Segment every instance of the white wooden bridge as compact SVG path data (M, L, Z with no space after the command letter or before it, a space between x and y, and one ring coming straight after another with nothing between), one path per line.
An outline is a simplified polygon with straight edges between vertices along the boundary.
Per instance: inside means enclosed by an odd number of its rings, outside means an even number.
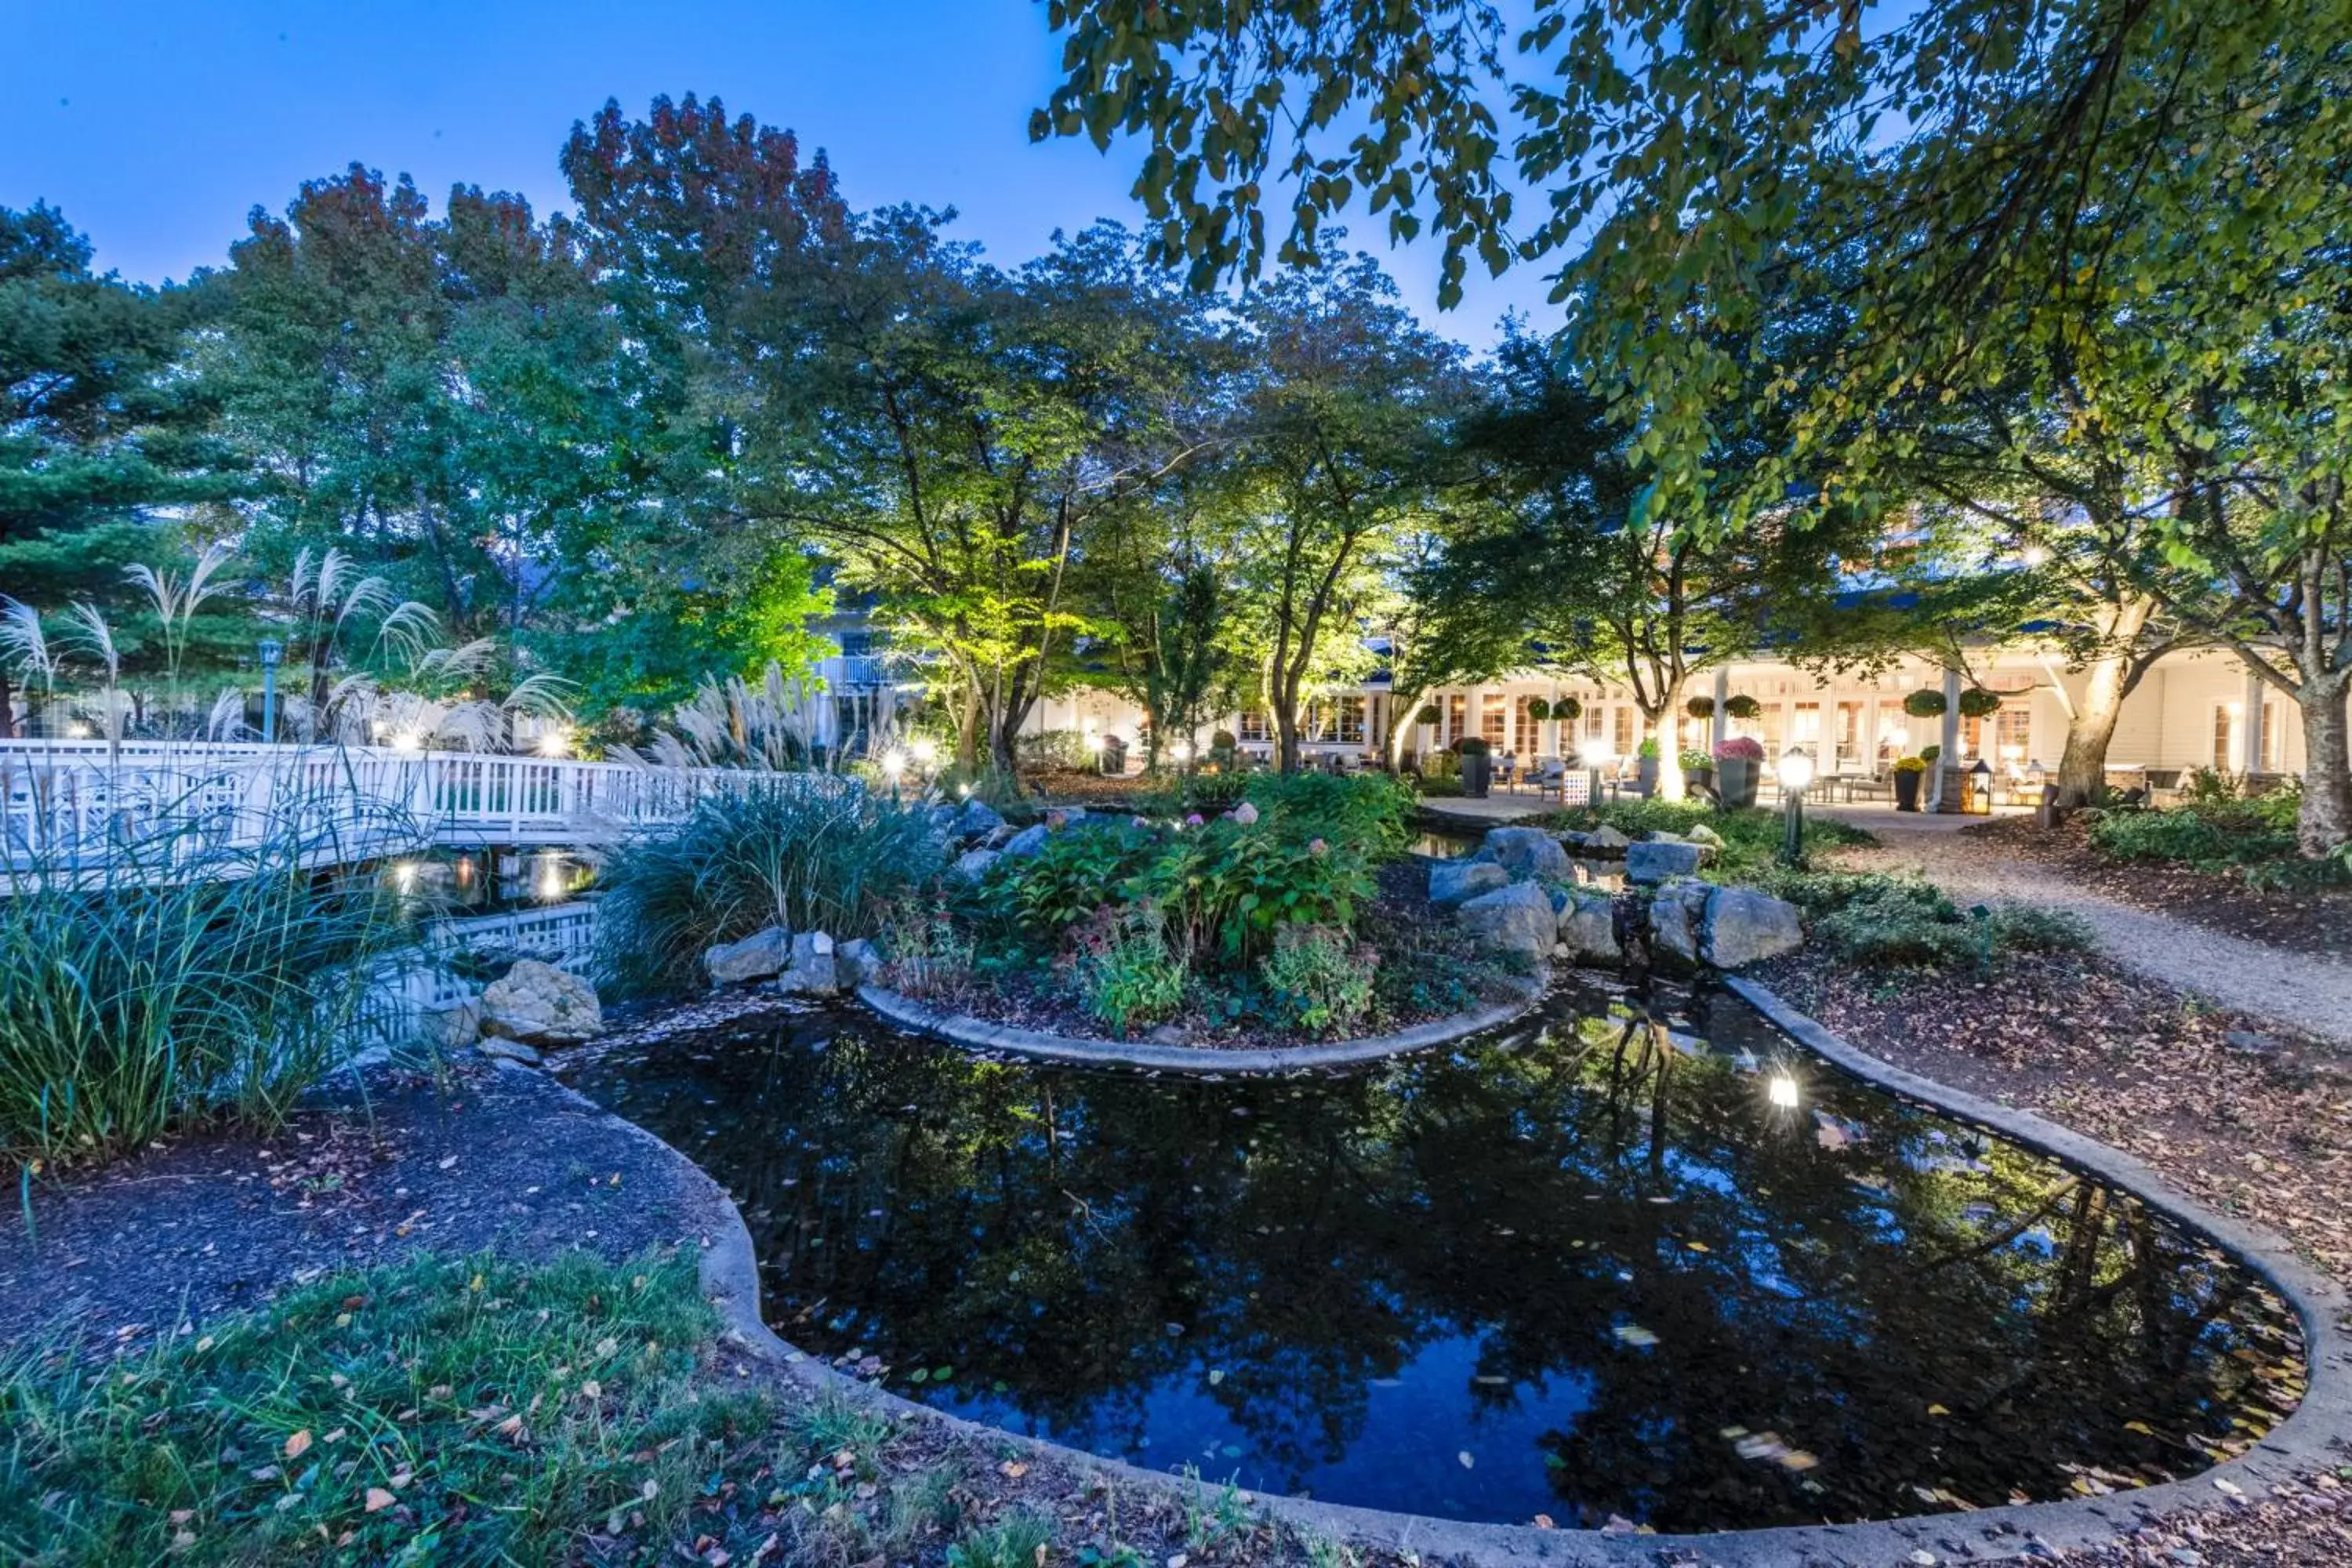
M374 747L38 740L0 742L0 865L92 868L128 850L154 868L254 847L294 826L320 864L355 862L424 845L589 847L614 841L635 828L683 819L701 799L760 789L844 787L832 776L666 767L467 752L422 752Z

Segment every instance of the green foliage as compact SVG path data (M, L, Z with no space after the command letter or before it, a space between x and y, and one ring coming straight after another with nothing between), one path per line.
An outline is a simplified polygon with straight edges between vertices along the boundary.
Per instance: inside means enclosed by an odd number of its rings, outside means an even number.
M1691 698L1685 705L1685 710L1691 718L1703 721L1711 719L1715 711L1715 702L1712 697L1703 695Z
M946 1559L947 1568L1037 1568L1055 1531L1051 1518L1026 1510L1014 1512L992 1526L974 1530L949 1548Z
M454 1561L550 1563L571 1561L581 1541L609 1524L656 1552L770 1414L759 1396L710 1395L695 1386L719 1324L698 1289L693 1258L613 1265L576 1252L541 1265L428 1257L383 1269L338 1273L290 1289L266 1310L225 1320L199 1338L164 1337L149 1354L125 1361L18 1355L0 1376L0 1424L12 1436L0 1457L0 1539L29 1562L101 1568L135 1562L293 1566L331 1560L330 1541L355 1562Z
M1927 760L1921 756L1905 756L1895 761L1893 766L1895 772L1904 773L1924 773L1927 766Z
M888 957L891 985L909 995L950 1000L961 994L972 980L977 944L942 900L908 896L895 905L884 921L883 942Z
M266 826L251 849L215 848L196 826L112 847L93 872L72 846L38 845L8 858L0 875L0 1155L58 1164L97 1159L143 1146L188 1121L221 1114L268 1130L358 1046L367 987L359 979L403 937L396 896L383 879L361 874L320 878L317 864L350 865L359 855L309 822L332 814L297 805ZM404 842L402 822L372 818L341 830L376 844Z
M1126 889L1130 900L1155 906L1165 922L1171 948L1190 964L1246 973L1271 950L1278 928L1302 923L1351 928L1360 910L1370 903L1376 890L1364 853L1318 835L1310 838L1222 819L1173 836Z
M1087 737L1076 730L1058 729L1022 737L1018 750L1020 764L1024 768L1079 771L1090 767L1094 762L1094 754L1087 743Z
M1146 905L1130 915L1114 910L1080 931L1074 963L1078 994L1088 1013L1119 1036L1167 1017L1183 1004L1188 975L1184 963L1169 950L1158 910Z
M1274 950L1261 964L1261 974L1292 1024L1309 1034L1349 1034L1370 1011L1374 995L1380 957L1374 949L1353 941L1347 931L1322 926L1297 924L1284 926L1276 934Z
M2245 868L2297 858L2296 827L2300 805L2299 791L2285 790L2251 797L2209 792L2194 795L2167 810L2097 810L2089 814L2088 841L2101 851L2119 860L2178 862L2209 869Z
M1785 840L1785 819L1780 811L1760 807L1722 812L1705 800L1636 799L1620 800L1549 815L1538 820L1540 826L1587 832L1606 824L1631 837L1663 831L1686 837L1703 826L1723 840L1701 874L1712 879L1727 882L1750 880L1774 867ZM1814 813L1805 820L1804 844L1807 854L1875 842L1866 831Z
M1042 850L1023 861L999 861L992 873L1024 929L1050 942L1122 899L1125 887L1161 852L1161 836L1157 831L1126 823L1085 822L1049 835Z
M1460 758L1486 757L1489 751L1488 743L1483 737L1472 735L1456 737L1450 749Z
M1910 717L1924 719L1938 717L1945 713L1947 707L1946 699L1941 691L1925 689L1907 693L1902 702L1903 710Z
M1350 776L1303 773L1249 775L1244 797L1262 813L1266 825L1281 832L1311 837L1319 835L1377 861L1400 854L1413 837L1410 822L1415 807L1412 789L1403 781L1389 773L1369 773Z
M1876 873L1777 871L1763 877L1761 886L1805 911L1814 937L1843 961L1863 968L1990 971L2004 955L2082 951L2092 945L2089 927L2078 917L2064 911L2013 902L1962 910L1925 879Z
M613 851L600 879L604 889L597 925L597 968L608 985L623 993L667 992L699 983L704 951L778 923L793 931L825 931L839 940L877 934L898 901L932 887L942 873L942 855L925 815L892 805L887 799L821 773L762 776L740 793L706 797L682 821L634 836Z
M1740 693L1729 696L1725 702L1725 712L1732 719L1746 721L1759 717L1762 710L1760 701L1751 695Z
M1979 719L1990 717L2000 710L2003 700L2000 693L1979 688L1969 688L1962 691L1958 700L1958 710L1962 718Z

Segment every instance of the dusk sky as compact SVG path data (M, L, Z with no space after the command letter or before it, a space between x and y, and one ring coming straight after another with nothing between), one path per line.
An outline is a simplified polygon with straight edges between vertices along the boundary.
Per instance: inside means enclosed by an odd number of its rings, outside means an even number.
M0 0L0 206L47 199L93 238L100 265L152 282L222 263L255 203L281 211L300 182L358 162L412 176L437 210L455 181L522 192L541 213L566 205L556 153L570 126L613 97L639 115L656 93L719 95L730 110L797 131L804 151L824 148L856 205L909 200L959 209L958 231L1008 264L1041 251L1054 229L1139 216L1128 194L1139 147L1028 142L1026 115L1049 92L1059 51L1035 0L754 0L616 4L610 0L413 0L371 5L238 0L89 5ZM1385 261L1415 309L1454 337L1483 345L1507 307L1551 321L1543 279L1529 269L1494 282L1474 275L1465 305L1441 317L1434 309L1435 247L1386 251L1378 222L1358 213L1350 229Z

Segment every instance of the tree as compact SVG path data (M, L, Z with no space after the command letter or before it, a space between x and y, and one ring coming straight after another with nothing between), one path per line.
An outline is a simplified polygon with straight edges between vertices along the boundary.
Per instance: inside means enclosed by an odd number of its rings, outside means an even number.
M131 567L177 552L174 520L191 520L236 492L242 478L233 458L213 437L204 393L167 374L195 306L185 291L145 289L90 270L91 247L56 209L39 204L21 212L0 208L0 585L23 604L55 612L75 603L90 605L112 624L119 660L134 671L166 658L152 601L129 575ZM170 660L176 668L194 651L199 663L220 641L218 616L175 618ZM10 666L0 662L0 737L14 733L17 721Z
M1388 550L1432 509L1437 464L1449 421L1467 405L1471 383L1454 346L1421 328L1397 301L1395 287L1369 258L1331 254L1312 268L1293 268L1251 292L1240 311L1247 378L1237 398L1237 445L1227 502L1240 544L1240 578L1260 652L1281 769L1295 773L1301 763L1299 721L1302 705L1335 654L1359 659L1381 595Z

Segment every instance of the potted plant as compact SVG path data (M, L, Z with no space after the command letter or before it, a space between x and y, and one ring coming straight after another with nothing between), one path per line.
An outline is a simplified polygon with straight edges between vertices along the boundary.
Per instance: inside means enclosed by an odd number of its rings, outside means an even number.
M1738 809L1754 806L1764 752L1761 742L1751 737L1730 737L1715 747L1716 782L1719 803L1724 809Z
M1713 756L1704 750L1687 749L1680 752L1680 766L1687 780L1702 789L1712 789L1715 766Z
M1960 693L1958 707L1962 718L1979 720L1991 716L1999 710L2002 702L2001 694L1981 688L1972 688Z
M1685 712L1694 720L1706 721L1713 718L1715 711L1715 703L1712 696L1701 695L1690 698L1685 705Z
M1927 760L1920 756L1906 756L1895 762L1893 778L1895 809L1900 812L1916 812L1919 808L1919 796L1921 781L1927 765Z
M1221 772L1232 772L1237 764L1238 743L1236 738L1231 731L1220 729L1213 732L1211 743L1211 759Z
M1487 742L1480 736L1463 736L1454 742L1453 750L1460 761L1464 794L1469 796L1482 798L1487 796L1491 773L1491 763Z
M1413 722L1419 726L1434 727L1442 721L1439 707L1434 702L1425 702L1415 712Z
M1748 694L1736 694L1727 698L1723 710L1731 719L1740 721L1751 721L1760 716L1762 706L1759 700Z
M1655 795L1660 768L1660 746L1656 736L1643 739L1637 748L1637 789L1643 797Z

